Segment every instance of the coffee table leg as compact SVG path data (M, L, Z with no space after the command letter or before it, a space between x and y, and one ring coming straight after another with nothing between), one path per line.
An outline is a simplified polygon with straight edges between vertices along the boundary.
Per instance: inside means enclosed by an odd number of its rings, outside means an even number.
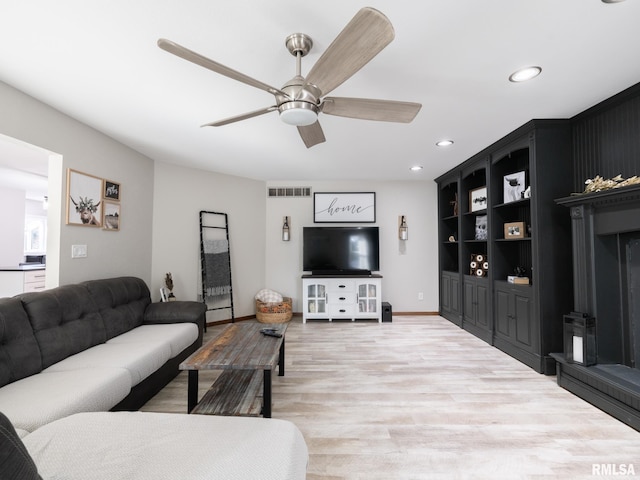
M270 369L264 369L263 392L263 418L271 418L272 398L272 377Z
M279 376L284 376L285 374L285 340L283 336L281 347L280 345L280 348L278 366L279 367L278 371Z
M188 413L190 413L197 404L198 398L198 370L188 370Z

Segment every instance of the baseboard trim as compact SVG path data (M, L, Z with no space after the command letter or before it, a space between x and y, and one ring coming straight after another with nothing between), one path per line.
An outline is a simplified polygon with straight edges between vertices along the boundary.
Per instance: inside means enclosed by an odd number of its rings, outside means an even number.
M255 315L256 314L242 317L237 317L234 319L228 319L211 322L207 322L207 327L212 326L221 325L229 323L238 322L257 319ZM439 312L425 311L427 312L393 312L391 316L440 316ZM295 317L302 317L302 312L294 312L293 315Z

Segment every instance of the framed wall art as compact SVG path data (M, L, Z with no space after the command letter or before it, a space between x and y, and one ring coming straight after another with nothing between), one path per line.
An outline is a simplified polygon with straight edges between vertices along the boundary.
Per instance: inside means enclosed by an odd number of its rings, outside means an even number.
M485 186L469 191L469 211L474 212L487 209L487 187Z
M516 172L512 174L504 176L504 203L508 203L520 200L523 198L523 193L525 190L525 170L520 172Z
M103 229L111 231L116 231L120 230L120 225L121 205L120 203L108 200L103 200L103 209L104 213L103 218Z
M120 184L113 182L109 180L104 180L104 187L103 198L108 200L115 201L120 201Z
M67 176L66 215L66 224L82 226L100 227L102 222L102 207L103 179L71 169L67 169Z
M321 193L314 193L314 223L375 223L376 219L375 200L375 192L363 192L359 193L345 192L325 192Z

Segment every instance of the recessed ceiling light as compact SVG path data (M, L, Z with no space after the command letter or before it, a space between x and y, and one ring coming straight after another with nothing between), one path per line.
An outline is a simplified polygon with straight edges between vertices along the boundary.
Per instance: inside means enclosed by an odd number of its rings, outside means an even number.
M419 171L423 169L423 166L419 165L415 165L417 166L413 166L409 169L412 171Z
M509 77L510 82L521 82L529 80L534 78L540 74L542 70L540 66L531 66L525 67L520 69L513 73Z
M436 145L437 146L441 147L448 146L452 145L454 143L453 140L445 139L447 140L442 140L437 142Z
M624 1L626 0L602 0L603 3L619 3Z

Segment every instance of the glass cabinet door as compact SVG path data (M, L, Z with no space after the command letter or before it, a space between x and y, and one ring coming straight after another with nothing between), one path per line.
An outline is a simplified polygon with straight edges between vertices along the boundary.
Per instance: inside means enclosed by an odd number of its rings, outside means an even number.
M377 285L373 284L359 284L358 287L358 311L361 313L376 313L377 309Z
M322 284L312 284L308 285L307 294L308 301L307 308L307 312L311 314L318 313L326 313L326 286Z

